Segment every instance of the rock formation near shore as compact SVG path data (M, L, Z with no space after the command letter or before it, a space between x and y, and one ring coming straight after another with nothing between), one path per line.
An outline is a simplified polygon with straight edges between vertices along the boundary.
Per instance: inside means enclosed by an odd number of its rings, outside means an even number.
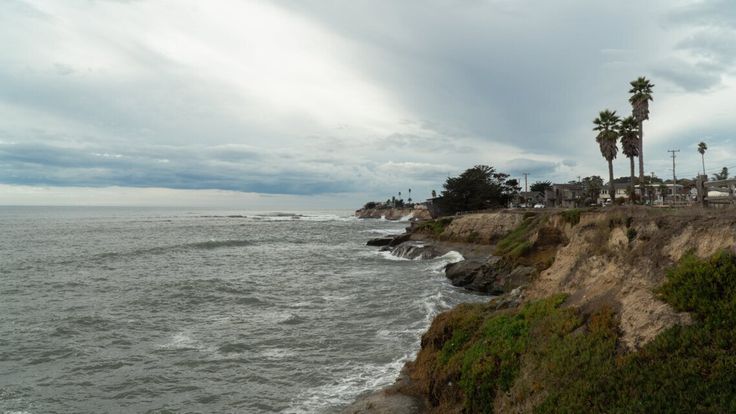
M432 219L431 215L426 208L377 208L367 209L363 208L355 211L355 216L359 218L368 219L374 219L399 220L406 218L425 220Z

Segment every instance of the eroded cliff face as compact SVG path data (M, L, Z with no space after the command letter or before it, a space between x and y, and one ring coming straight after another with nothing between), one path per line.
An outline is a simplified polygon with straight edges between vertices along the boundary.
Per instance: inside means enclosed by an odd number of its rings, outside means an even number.
M387 209L377 208L373 209L360 209L355 212L356 217L365 219L365 218L393 220L409 219L410 218L424 220L432 219L428 209L410 208L391 208Z
M442 233L442 237L448 240L469 242L476 243L485 243L489 244L495 242L516 228L523 221L523 214L512 212L500 212L496 213L471 214L455 217Z
M654 291L665 279L666 270L671 267L688 251L704 259L722 249L733 249L736 245L736 213L720 211L657 210L636 208L623 208L603 212L582 212L579 223L572 225L558 216L550 217L550 224L564 233L567 242L560 246L550 267L540 273L539 277L528 286L526 293L528 299L537 299L560 293L570 294L565 305L594 310L604 305L613 306L620 318L621 341L630 349L636 349L671 325L689 323L690 315L675 312L670 306L657 299Z
M733 249L736 244L736 210L664 210L636 207L621 207L596 211L532 212L503 211L495 213L473 214L453 218L451 222L433 225L430 221L420 232L422 236L471 243L495 245L496 254L519 266L538 268L538 273L524 287L525 301L540 299L561 293L569 294L565 306L578 307L591 313L603 306L611 306L619 317L622 343L629 349L636 349L673 324L689 324L689 315L675 312L671 307L656 298L654 289L664 281L666 270L690 250L703 259L722 249Z
M729 255L711 256L725 249L736 255L736 210L672 210L635 207L621 207L596 210L538 211L505 211L432 220L415 225L412 240L433 239L481 250L474 257L447 270L469 280L468 285L478 282L475 273L490 276L501 295L484 303L464 304L437 316L423 338L416 360L406 364L404 380L398 382L392 392L413 397L428 413L491 412L628 412L634 409L658 412L669 403L673 407L703 407L703 400L728 401L733 395L732 389L714 390L720 384L732 383L736 375L728 368L733 349L733 328L726 322L736 324L736 311L713 314L711 325L703 325L703 314L678 312L674 308L693 310L674 301L706 297L710 292L715 299L732 305L736 290L732 285L736 259ZM500 283L520 268L529 272L513 283ZM727 273L717 273L715 266L734 261ZM672 288L673 274L678 274L683 283ZM374 407L360 412L387 412ZM700 288L693 288L690 281L699 279ZM721 289L732 293L721 298ZM727 288L712 288L723 282ZM690 253L704 260L686 257ZM676 296L664 296L667 289ZM668 270L678 268L667 278ZM721 305L704 308L722 309Z

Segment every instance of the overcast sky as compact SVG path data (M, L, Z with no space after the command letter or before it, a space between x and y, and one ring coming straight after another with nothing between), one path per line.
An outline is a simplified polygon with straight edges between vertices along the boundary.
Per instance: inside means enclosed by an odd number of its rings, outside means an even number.
M298 1L218 0L1 0L0 9L0 204L225 204L255 208L265 206L356 207L368 199L384 199L412 187L414 199L427 198L432 189L440 190L444 179L476 164L488 164L516 176L528 171L530 180L566 181L593 174L607 176L607 166L595 142L591 120L605 107L628 115L628 81L645 74L655 85L650 121L645 123L645 168L664 178L672 175L667 149L679 148L678 177L693 177L701 167L697 143L707 141L706 170L736 167L736 3L732 0L593 1L589 0L385 0L302 0ZM616 175L627 175L628 160L619 157L614 166Z

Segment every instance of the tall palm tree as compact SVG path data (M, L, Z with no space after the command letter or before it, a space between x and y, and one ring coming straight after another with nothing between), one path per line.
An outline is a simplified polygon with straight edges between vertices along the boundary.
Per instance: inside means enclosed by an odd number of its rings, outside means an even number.
M601 154L608 161L609 177L609 193L612 202L615 201L615 190L613 172L613 159L615 159L618 151L617 143L618 137L618 125L620 120L615 111L605 110L600 112L599 115L593 122L595 126L594 131L599 131L596 140L600 147Z
M707 179L704 162L704 154L708 148L706 143L702 142L701 141L698 145L698 151L701 155L702 164L703 168L703 174L706 178Z
M635 174L635 168L634 157L639 156L639 145L638 124L632 115L623 119L620 124L618 129L618 133L621 140L622 147L622 151L630 160L630 186L629 188L631 200L633 202Z
M639 124L638 133L639 131L639 167L640 189L642 197L644 196L644 168L643 145L643 121L649 119L649 101L653 101L652 93L652 89L655 85L644 77L640 77L635 80L630 82L631 88L628 93L632 94L629 100L633 109L633 116Z

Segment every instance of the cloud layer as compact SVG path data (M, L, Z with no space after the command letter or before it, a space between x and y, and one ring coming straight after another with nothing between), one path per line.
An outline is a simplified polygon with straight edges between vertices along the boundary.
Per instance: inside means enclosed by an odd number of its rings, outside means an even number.
M0 74L0 183L13 186L146 187L231 190L252 193L306 195L335 194L382 198L411 187L420 198L439 188L445 177L482 162L513 174L530 173L530 180L565 181L592 174L605 175L607 169L595 145L590 121L605 107L628 113L627 82L640 75L648 75L656 85L651 121L645 127L647 167L664 177L671 173L666 148L682 148L679 168L685 177L698 171L697 141L709 142L708 164L715 170L736 164L731 132L736 122L728 108L736 107L736 5L726 0L636 2L631 0L608 4L581 0L548 2L496 0L375 2L273 1L74 1L8 0L0 3L0 41L4 45Z

